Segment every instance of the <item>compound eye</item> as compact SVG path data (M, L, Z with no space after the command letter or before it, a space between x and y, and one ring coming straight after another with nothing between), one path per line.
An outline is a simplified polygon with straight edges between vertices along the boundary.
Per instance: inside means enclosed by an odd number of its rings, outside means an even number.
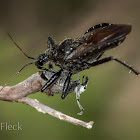
M43 62L39 61L38 60L38 65L41 66L43 66Z

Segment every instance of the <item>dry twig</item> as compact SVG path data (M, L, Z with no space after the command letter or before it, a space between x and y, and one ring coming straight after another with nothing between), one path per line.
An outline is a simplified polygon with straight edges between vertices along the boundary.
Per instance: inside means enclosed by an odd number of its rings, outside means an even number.
M49 114L61 120L63 120L72 123L76 125L79 125L89 129L91 129L93 124L93 121L91 121L87 123L83 121L77 119L64 114L49 107L41 103L37 100L26 97L27 95L35 93L39 91L40 91L41 88L48 79L46 78L49 77L48 78L52 76L52 73L48 72L44 73L47 75L45 78L43 72L37 72L27 79L16 85L12 86L6 86L0 93L0 100L14 102L20 102L31 106L40 112L44 113L45 114ZM44 92L49 95L53 95L53 93L62 93L63 85L64 80L62 79L66 77L60 77L60 80L59 78L57 83L56 83L49 89L45 91ZM70 85L69 92L74 92L74 89L76 85L76 81L72 81ZM3 86L0 86L0 90L2 87Z

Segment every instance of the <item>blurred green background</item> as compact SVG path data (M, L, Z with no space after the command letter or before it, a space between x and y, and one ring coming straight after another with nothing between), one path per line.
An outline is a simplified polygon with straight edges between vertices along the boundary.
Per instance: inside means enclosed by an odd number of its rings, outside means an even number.
M0 123L7 122L10 124L15 124L19 121L22 125L23 131L4 131L6 130L0 131L0 140L7 140L44 139L61 140L65 139L69 140L74 139L86 140L90 139L99 140L140 140L140 92L140 78L132 73L130 75L128 70L122 66L114 62L111 62L106 64L86 70L80 73L81 77L84 74L90 78L87 90L81 95L81 103L85 109L84 115L80 116L76 115L79 110L75 99L75 95L71 94L64 100L61 99L59 94L57 94L53 97L49 97L41 93L37 93L28 97L39 99L37 100L53 108L69 115L88 122L92 120L95 122L91 130L62 121L59 120L51 116L40 113L29 106L23 104L0 101ZM108 56L112 55L124 60L139 70L140 70L140 19L140 0L57 0L28 0L1 0L0 3L0 85L2 85L25 64L31 61L26 58L13 44L5 32L10 32L14 39L29 56L35 57L46 50L46 41L48 36L51 36L58 43L66 38L73 38L81 36L90 27L103 22L116 23L131 24L133 27L132 31L123 44L116 48L106 52L104 56ZM34 66L29 66L8 85L15 85L39 70Z

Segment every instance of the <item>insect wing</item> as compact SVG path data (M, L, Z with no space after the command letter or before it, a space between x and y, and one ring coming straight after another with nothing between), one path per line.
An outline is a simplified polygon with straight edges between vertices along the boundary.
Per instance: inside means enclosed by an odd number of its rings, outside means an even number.
M113 42L114 40L118 40L119 38L124 37L131 32L131 30L132 26L130 25L121 25L113 24L105 27L99 28L98 29L93 31L94 32L90 32L89 36L87 36L86 40L85 38L85 43L89 44L93 43L91 44L97 44L107 42Z
M111 24L111 25L100 28L97 29L89 32L89 34L85 34L86 37L85 38L81 45L80 45L67 57L67 61L70 61L74 59L77 59L86 57L90 55L90 56L94 57L98 56L101 52L106 50L109 49L108 43L109 44L121 41L121 42L125 39L126 35L130 33L131 31L131 25Z

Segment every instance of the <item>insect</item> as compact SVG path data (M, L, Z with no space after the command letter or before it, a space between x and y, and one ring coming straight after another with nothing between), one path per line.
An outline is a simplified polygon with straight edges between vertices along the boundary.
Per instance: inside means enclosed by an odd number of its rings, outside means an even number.
M126 37L131 31L132 26L130 25L120 24L116 24L102 23L90 28L89 29L84 35L78 38L72 39L66 39L63 41L58 45L55 42L51 37L48 37L48 47L46 51L42 54L41 54L36 58L30 57L24 52L23 51L12 38L9 34L9 36L15 45L21 50L24 55L30 59L32 59L36 61L27 64L10 79L5 85L18 74L27 66L34 64L36 65L38 69L42 69L42 70L54 72L52 76L42 88L41 91L42 92L46 89L50 87L53 83L55 83L62 74L66 75L67 77L64 83L63 89L61 97L63 99L69 94L68 89L70 82L71 76L81 71L110 61L113 60L119 63L127 68L137 75L140 74L139 72L132 67L118 59L112 56L103 58L101 60L101 58L105 51L116 47L124 41ZM57 71L56 72L53 68L52 63L53 63L61 69ZM43 65L47 63L49 63L49 69L44 68Z

